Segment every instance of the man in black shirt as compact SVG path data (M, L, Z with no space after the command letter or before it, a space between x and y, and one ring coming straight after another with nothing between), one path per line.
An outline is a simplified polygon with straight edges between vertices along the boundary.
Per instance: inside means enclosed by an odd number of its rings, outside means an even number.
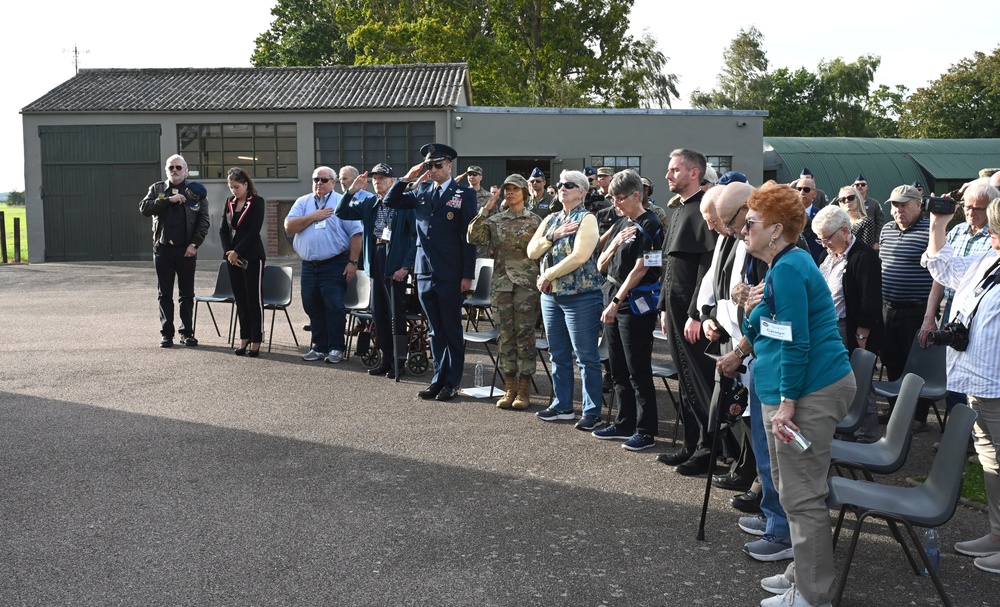
M204 186L195 182L187 182L188 167L182 155L174 155L167 159L165 169L168 180L153 183L138 207L143 216L152 217L154 265L157 272L159 313L161 325L161 347L172 347L175 332L174 323L173 289L176 275L178 288L181 344L188 346L197 346L192 319L197 248L203 243L210 226L207 201L204 196Z

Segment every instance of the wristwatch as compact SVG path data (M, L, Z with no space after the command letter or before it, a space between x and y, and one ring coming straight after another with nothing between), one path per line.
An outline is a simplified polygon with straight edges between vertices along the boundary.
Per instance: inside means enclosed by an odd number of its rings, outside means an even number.
M612 302L616 304L620 304L620 301L618 297L617 296L613 296L615 297L612 297Z

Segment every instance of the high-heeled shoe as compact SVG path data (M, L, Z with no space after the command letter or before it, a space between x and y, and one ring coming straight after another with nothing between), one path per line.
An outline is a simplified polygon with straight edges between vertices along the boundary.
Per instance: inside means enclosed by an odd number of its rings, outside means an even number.
M260 343L256 343L257 348L251 348L247 350L247 356L252 357L259 357L260 355Z
M249 342L248 340L246 343L242 343L240 348L234 350L234 354L238 356L242 356L247 355Z

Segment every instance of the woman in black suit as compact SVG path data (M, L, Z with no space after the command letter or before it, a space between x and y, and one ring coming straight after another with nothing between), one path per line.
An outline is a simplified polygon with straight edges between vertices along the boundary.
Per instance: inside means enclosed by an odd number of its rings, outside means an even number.
M259 357L264 322L261 281L266 255L260 235L265 216L265 200L259 196L249 175L242 168L233 168L228 171L227 180L232 196L226 200L220 232L226 259L229 263L229 273L233 289L239 322L241 343L239 348L234 351L237 356Z
M843 341L849 352L860 347L877 354L883 334L881 263L878 253L865 243L861 237L853 234L851 217L841 208L831 205L820 210L813 220L813 228L818 240L825 250L819 255L820 271L827 280L838 315L838 327ZM878 426L874 394L870 392L865 422L856 435L859 442L873 442L878 439Z

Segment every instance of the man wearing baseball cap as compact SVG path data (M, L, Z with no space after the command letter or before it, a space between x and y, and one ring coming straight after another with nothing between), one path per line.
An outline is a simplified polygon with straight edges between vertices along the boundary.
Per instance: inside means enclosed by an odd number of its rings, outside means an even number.
M356 177L352 184L348 185L334 212L339 219L361 221L363 227L364 269L370 278L372 309L378 346L382 353L381 364L369 370L369 374L395 378L397 366L392 363L395 357L393 341L389 335L406 335L405 310L405 292L406 280L414 265L416 250L416 224L413 210L391 209L384 204L384 197L396 180L394 169L386 163L379 163L369 171ZM377 195L364 198L352 204L356 193L364 188L370 175ZM406 348L399 352L398 368L400 373L404 371Z
M463 373L465 348L461 322L464 293L469 290L474 273L476 253L475 247L467 243L468 225L477 212L477 198L475 192L452 179L452 167L458 152L442 142L423 145L420 151L424 161L412 167L386 194L385 203L390 209L414 209L418 244L415 263L418 295L430 327L431 348L434 361L434 375L429 386L418 393L419 398L449 401L457 395ZM404 191L411 180L418 184L412 190Z

